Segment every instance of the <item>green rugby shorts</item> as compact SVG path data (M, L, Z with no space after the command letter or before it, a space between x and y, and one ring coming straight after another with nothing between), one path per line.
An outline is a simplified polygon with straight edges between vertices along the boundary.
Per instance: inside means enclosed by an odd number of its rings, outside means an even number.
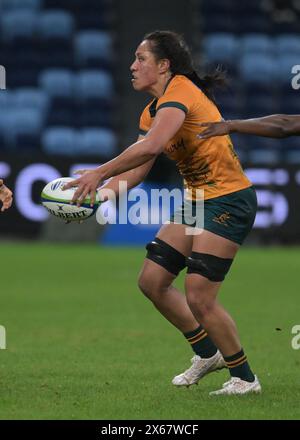
M185 200L179 209L175 211L170 220L171 223L179 223L187 225L191 227L198 227L216 234L241 245L251 230L254 223L257 210L257 202L256 193L252 185L251 187L222 196L202 201L198 202L194 201ZM200 223L197 220L202 208L202 218Z

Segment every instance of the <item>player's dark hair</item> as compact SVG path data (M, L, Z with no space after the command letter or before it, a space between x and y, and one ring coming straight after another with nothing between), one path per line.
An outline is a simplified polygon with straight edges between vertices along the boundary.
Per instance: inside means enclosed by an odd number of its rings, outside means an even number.
M223 86L226 84L226 77L225 72L218 67L215 71L201 76L195 69L190 50L183 37L180 35L172 31L166 31L156 30L156 31L148 33L144 36L144 40L151 42L151 50L154 55L156 60L167 59L170 61L170 68L172 75L180 74L185 76L189 79L205 93L207 97L213 101L215 101L213 92L216 87Z

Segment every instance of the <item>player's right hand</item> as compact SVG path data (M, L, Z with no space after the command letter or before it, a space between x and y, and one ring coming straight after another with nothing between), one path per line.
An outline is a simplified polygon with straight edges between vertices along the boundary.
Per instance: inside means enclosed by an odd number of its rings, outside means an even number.
M99 171L101 167L97 167L99 168L88 170L79 170L74 172L74 174L78 174L82 176L64 185L63 190L65 190L73 187L77 187L73 197L72 202L77 204L77 206L80 206L87 196L90 196L90 206L94 205L96 198L96 191L98 187L102 182Z

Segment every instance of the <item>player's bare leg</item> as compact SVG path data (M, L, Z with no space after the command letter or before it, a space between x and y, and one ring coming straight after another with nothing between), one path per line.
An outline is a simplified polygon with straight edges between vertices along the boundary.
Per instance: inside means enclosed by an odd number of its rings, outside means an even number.
M139 278L139 286L143 293L152 301L154 305L163 315L167 319L182 332L187 332L199 326L199 324L189 308L185 296L176 288L172 284L177 275L171 273L163 267L150 259L145 259ZM176 249L179 252L185 256L190 254L192 246L192 238L185 235L185 226L175 224L163 226L159 232L157 237Z
M232 380L227 383L225 388L229 387L228 392L220 390L217 394L238 394L253 391L257 392L260 391L260 385L256 383L257 379L253 374L250 368L242 348L235 323L229 314L217 301L217 295L225 275L228 270L235 255L239 248L237 244L220 236L204 230L203 233L198 235L194 236L193 246L193 250L188 268L185 285L188 304L195 317L203 326L214 343L220 350L224 358L232 376Z
M139 286L142 291L153 303L163 316L182 332L193 348L195 355L192 359L192 365L187 371L173 379L173 384L178 385L190 385L198 382L201 377L210 372L224 367L225 365L223 358L191 311L185 296L171 284L177 276L159 264L151 259L146 259L143 266L139 279ZM185 234L186 226L170 224L163 227L158 234L158 239L175 249L184 256L190 255L192 244L192 237ZM171 270L174 268L166 266Z

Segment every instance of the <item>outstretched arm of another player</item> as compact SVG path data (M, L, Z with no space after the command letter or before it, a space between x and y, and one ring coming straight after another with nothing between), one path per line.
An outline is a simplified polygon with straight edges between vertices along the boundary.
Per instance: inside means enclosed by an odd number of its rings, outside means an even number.
M12 191L8 188L4 184L2 179L0 179L0 199L2 203L1 212L11 207L13 199L13 196Z
M173 108L163 108L158 111L150 130L145 137L139 140L128 148L118 156L105 164L93 170L86 171L77 179L65 185L64 190L76 186L78 187L73 198L73 202L79 204L90 194L92 206L95 201L96 188L104 181L114 176L118 176L123 173L137 168L146 163L154 160L163 150L168 141L172 139L183 123L185 118L185 114L181 109Z
M236 132L237 133L251 134L266 137L283 138L294 135L300 135L300 115L271 115L266 117L244 120L232 120L216 122L210 122L199 124L203 127L207 128L197 136L201 139L205 139L216 136L221 136Z

